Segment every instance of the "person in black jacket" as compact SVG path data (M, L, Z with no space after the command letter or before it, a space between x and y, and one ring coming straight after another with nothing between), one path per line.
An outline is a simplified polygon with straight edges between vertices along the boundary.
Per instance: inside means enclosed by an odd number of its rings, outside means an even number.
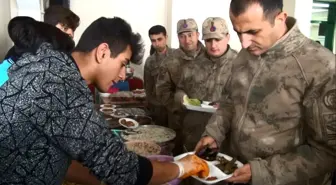
M51 6L45 10L44 17L44 23L46 23L52 26L54 26L61 30L62 32L66 33L69 37L73 38L75 30L76 30L80 23L80 19L78 15L77 15L69 9L58 5L53 5L55 6ZM12 49L11 47L5 56L4 60L9 59L10 59L15 62L15 61L19 55L20 57L20 51L15 50L19 48L15 46L15 41L13 46ZM30 22L34 22L36 21L32 18L28 17L21 17L21 16L17 19L19 19L26 22L27 25ZM48 34L48 32L44 33ZM17 21L19 20L14 20Z
M8 70L8 79L0 88L0 126L1 130L0 141L0 184L27 184L25 183L60 185L65 176L71 160L76 160L89 169L91 173L104 183L123 185L162 184L177 178L184 178L204 172L208 172L208 167L206 163L195 155L189 155L173 163L152 161L127 150L122 140L110 131L104 117L95 110L91 93L87 85L92 84L102 92L106 92L111 85L125 79L126 75L125 67L130 61L137 64L142 61L143 51L141 36L133 32L131 26L124 20L120 18L106 18L102 17L93 22L84 32L74 50L70 54L48 42L44 42L38 46L36 51L23 52L20 57ZM17 34L18 38L24 37L30 42L34 33L27 33Z
M52 25L37 21L30 17L22 16L13 18L8 25L8 32L10 37L14 43L13 47L8 53L8 58L0 62L0 86L8 79L7 70L12 64L20 58L23 53L36 53L40 45L45 42L50 43L55 49L69 53L71 52L75 45L73 40L69 36L53 26Z

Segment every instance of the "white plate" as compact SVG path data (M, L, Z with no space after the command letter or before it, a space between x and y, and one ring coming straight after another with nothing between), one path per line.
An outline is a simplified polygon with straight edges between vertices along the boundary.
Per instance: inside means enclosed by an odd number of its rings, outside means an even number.
M223 157L230 161L232 160L232 157L222 153L218 153L217 156ZM243 163L241 163L241 162L237 160L235 163L239 169L240 168L243 167ZM219 161L212 161L212 163L216 165L219 164Z
M101 97L110 97L111 95L111 93L99 93Z
M212 103L208 101L203 101L201 105L202 108L212 109L216 107L213 106L208 104Z
M100 108L99 111L107 115L113 114L116 110L116 109L108 107L109 108L104 107L106 108Z
M100 108L107 109L112 109L116 108L116 105L108 104L102 104L101 103Z
M120 112L120 115L117 115L116 112L118 111L116 111L113 113L109 115L115 118L123 118L129 116L129 114L122 112Z
M197 111L201 112L205 112L212 113L216 112L217 109L212 106L202 107L202 103L201 106L196 106L188 104L184 102L183 105L189 110Z
M126 128L130 128L133 129L138 127L139 125L139 123L135 120L128 118L120 118L118 121L120 125ZM133 126L128 126L121 123L121 119L122 121L123 119L127 121L129 121L133 123L135 125Z
M214 184L232 177L232 174L228 174L230 175L224 173L218 168L215 165L220 163L217 161L206 161L208 164L210 172L209 171L209 176L203 179L196 176L192 176L192 177L205 184ZM174 161L176 161L184 157L189 154L193 154L196 152L188 152L174 157ZM226 158L226 159L230 160L233 158L229 156L221 153L217 153L219 154L216 156L221 156ZM237 161L234 163L237 164L238 169L239 168L243 166L243 164L241 162ZM205 180L209 177L217 177L217 179L215 180L209 181Z

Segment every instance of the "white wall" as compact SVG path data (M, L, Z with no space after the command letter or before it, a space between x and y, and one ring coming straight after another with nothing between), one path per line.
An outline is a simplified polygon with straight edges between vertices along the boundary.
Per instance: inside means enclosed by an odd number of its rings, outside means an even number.
M9 49L13 44L11 40L8 35L7 27L9 22L13 17L18 16L28 16L32 17L37 20L41 20L40 1L41 0L28 0L30 1L24 0L1 0L0 13L0 25L2 25L0 28L0 59L1 61Z
M210 8L204 8L204 3L200 3L190 0L148 0L136 1L104 0L71 0L70 7L75 13L79 15L81 19L81 23L75 34L75 41L79 41L78 40L85 29L94 20L102 16L110 17L117 16L121 17L128 21L132 25L133 29L141 34L146 44L146 52L145 59L147 58L150 48L150 41L148 37L148 30L152 25L160 24L166 27L169 39L167 44L176 49L179 46L176 31L176 25L178 20L184 18L194 18L198 24L201 33L201 25L206 18L212 16L220 16L227 20L230 29L231 37L230 44L234 49L239 50L241 48L239 40L232 28L229 18L229 5L230 1L216 0L208 0L207 3L217 5ZM133 66L135 69L135 75L141 77L143 76L143 65L141 66Z
M27 16L27 15L35 19L35 20L42 21L41 16L41 11L40 4L41 4L40 0L16 0L17 10L18 10L17 13L18 16Z
M145 60L149 53L151 43L148 37L148 31L150 27L155 25L160 24L167 27L168 23L167 12L168 0L143 0L139 1L131 0L123 0L125 1L117 0L71 0L70 7L76 14L80 17L81 21L79 28L75 31L75 41L77 42L83 32L89 25L91 23L98 18L103 16L107 17L111 17L118 16L124 19L130 23L134 31L138 32L142 35L144 42L146 46L146 54ZM141 66L133 66L135 69L135 76L143 77L143 65Z
M206 4L212 5L211 8L204 6L204 1L199 2L190 0L140 0L142 1L126 0L122 1L118 0L71 0L70 7L75 13L79 15L81 19L81 23L75 34L75 41L77 42L86 27L94 20L102 16L109 17L118 16L123 18L131 24L134 30L142 35L146 48L145 60L148 55L150 47L150 41L148 37L148 30L152 25L160 24L166 27L169 37L168 44L175 49L179 46L176 31L176 25L178 20L184 18L193 18L197 21L200 32L202 23L207 17L218 16L224 18L229 26L231 36L230 43L231 47L237 50L241 48L239 40L236 34L233 30L229 17L229 8L230 0L206 0ZM0 15L0 23L5 26L0 28L0 42L3 43L0 47L0 56L3 55L12 44L7 35L7 25L10 18L19 15L26 15L31 16L37 19L41 12L36 7L37 0L29 0L34 6L21 6L19 10L17 8L16 0L1 0ZM309 36L310 30L310 20L313 0L284 0L284 11L288 12L288 15L297 17L300 29L305 35ZM142 77L143 73L143 66L134 66L136 71L134 75ZM17 0L17 2L26 2L27 0Z
M110 17L117 16L124 18L132 25L133 29L142 35L146 45L146 52L145 59L149 55L150 43L148 36L148 30L152 25L160 24L166 27L169 38L168 43L171 47L175 48L179 47L176 31L176 24L179 19L190 18L194 18L197 22L200 33L203 21L208 17L218 16L224 18L229 26L231 38L229 43L231 47L239 51L241 47L239 39L233 29L229 17L229 10L230 0L207 0L206 4L212 5L211 8L204 6L204 1L199 2L191 0L151 0L133 1L127 0L123 1L117 0L71 0L70 8L81 17L81 23L75 34L75 41L77 41L82 33L89 24L96 19L102 16ZM305 35L309 36L310 30L310 21L312 5L312 0L284 0L284 11L288 12L288 15L296 17L298 20L300 29ZM135 69L135 75L141 77L143 76L143 65L141 66L133 66Z
M311 26L312 8L313 4L313 0L284 0L284 11L287 12L288 15L296 18L298 23L298 26L302 33L308 37L310 37Z
M0 25L2 25L0 28L0 60L2 60L6 54L8 50L12 45L12 44L8 36L7 27L8 23L11 18L10 4L10 0L1 0L0 13Z
M145 60L148 56L151 42L148 37L148 30L152 25L160 24L166 27L169 38L168 43L171 47L176 48L179 46L176 32L176 24L179 19L189 18L193 18L197 21L200 33L203 21L208 17L218 16L224 18L229 26L231 38L229 43L231 47L239 51L241 47L239 39L233 29L229 17L229 8L230 0L208 0L199 2L191 0L140 0L142 1L126 0L122 1L118 0L71 0L70 7L75 13L79 15L81 19L81 23L75 34L75 41L77 41L82 33L89 24L96 19L102 16L110 17L117 16L124 18L132 25L133 29L141 34L145 42L146 48ZM284 0L284 9L289 15L297 18L299 23L299 27L304 34L309 36L310 30L310 21L312 5L312 0ZM143 76L143 65L139 66L133 66L135 69L135 75L141 77ZM205 6L205 3L213 6Z

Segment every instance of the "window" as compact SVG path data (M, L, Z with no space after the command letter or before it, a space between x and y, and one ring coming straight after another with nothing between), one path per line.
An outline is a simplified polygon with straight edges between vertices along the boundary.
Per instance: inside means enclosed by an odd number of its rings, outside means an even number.
M41 13L40 4L40 0L28 0L30 1L24 0L16 0L17 6L17 15L20 16L29 16L35 19L36 20L41 21Z
M336 32L336 0L316 0L313 4L312 18L311 23L311 34L310 36L312 40L318 41L323 45L335 53L336 47L335 42L336 44L336 36L335 38Z

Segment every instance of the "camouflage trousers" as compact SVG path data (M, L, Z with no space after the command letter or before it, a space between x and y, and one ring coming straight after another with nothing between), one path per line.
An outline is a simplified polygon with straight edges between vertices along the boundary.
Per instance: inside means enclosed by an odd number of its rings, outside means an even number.
M182 126L182 130L183 142L185 152L189 151L187 152L193 151L201 137L210 118L212 114L211 113L207 113L192 111L187 111L187 112L184 117Z
M168 122L169 128L175 131L176 135L175 139L174 140L174 148L172 152L173 154L173 156L175 156L179 155L183 153L182 130L182 122L183 114L179 113L173 113L169 111L168 112Z
M166 127L168 127L168 112L167 110L164 106L158 105L149 104L149 110L152 118L155 124L158 125Z

